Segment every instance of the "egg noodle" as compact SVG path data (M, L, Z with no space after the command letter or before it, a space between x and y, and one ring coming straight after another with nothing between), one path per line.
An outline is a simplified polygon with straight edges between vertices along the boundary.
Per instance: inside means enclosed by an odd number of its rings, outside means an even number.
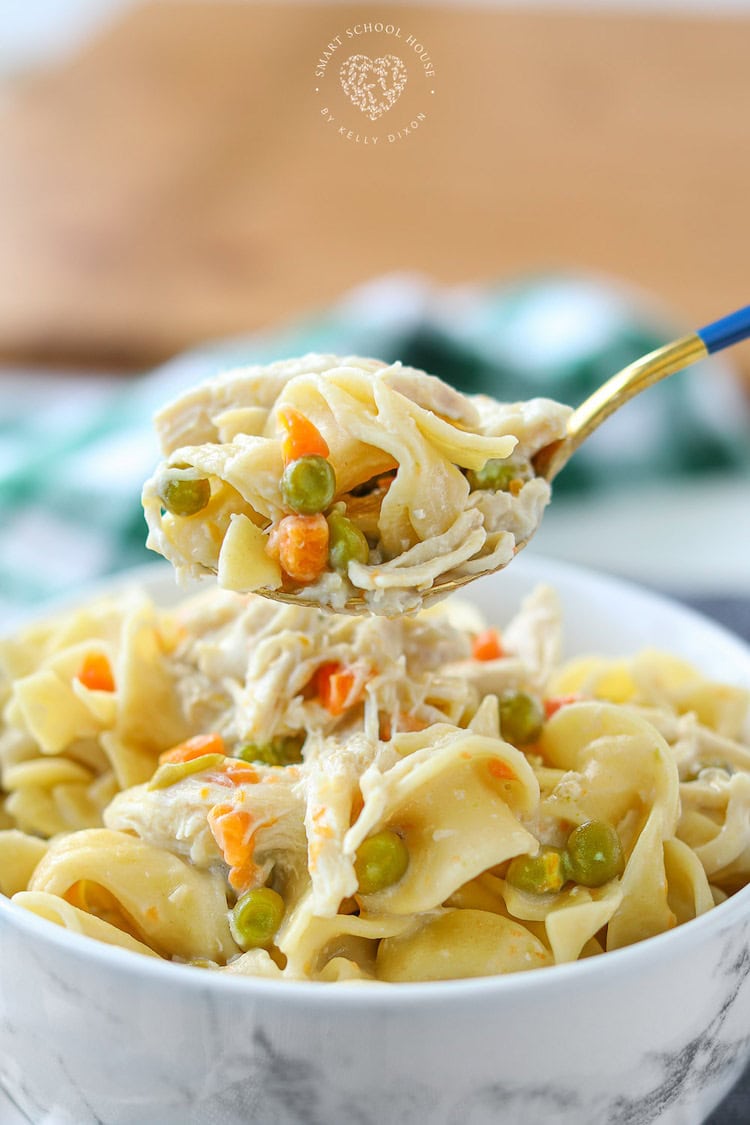
M213 589L164 611L139 592L94 603L29 628L0 645L1 740L0 890L20 906L75 932L146 955L227 972L283 979L413 981L502 974L596 956L665 931L712 908L750 879L750 749L746 740L748 693L709 681L687 663L655 650L621 660L587 657L561 663L561 615L554 591L539 587L501 630L488 629L471 607L449 601L411 618L348 617Z
M181 575L217 574L219 585L234 591L279 590L340 611L353 596L370 612L389 616L421 607L436 581L480 574L506 564L537 527L551 495L548 482L534 474L532 458L541 448L565 436L570 408L542 397L515 404L499 403L484 395L464 396L435 377L415 369L357 357L312 356L228 372L187 392L157 415L156 423L165 458L144 488L143 503L149 530L148 546L167 557Z

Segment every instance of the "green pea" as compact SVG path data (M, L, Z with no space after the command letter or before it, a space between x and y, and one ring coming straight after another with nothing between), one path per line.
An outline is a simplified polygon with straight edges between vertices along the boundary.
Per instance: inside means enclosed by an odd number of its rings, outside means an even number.
M571 876L577 883L590 887L598 887L622 874L625 865L623 852L619 837L615 829L605 822L593 820L585 822L574 829L568 838L566 849Z
M234 756L250 763L260 763L272 766L284 766L301 762L302 758L301 749L304 742L304 736L280 736L269 743L261 744L249 742L235 748Z
M512 480L517 479L528 480L532 474L530 465L526 462L515 462L502 459L489 459L480 470L467 470L466 476L472 490L508 491Z
M211 494L210 483L206 478L189 478L167 477L163 482L159 490L159 497L166 510L175 515L184 517L194 515L205 508L209 502Z
M369 559L369 547L364 534L354 522L338 512L333 512L327 519L329 530L329 565L339 573L347 574L349 562L354 561L366 564Z
M528 745L536 741L540 736L545 719L545 713L542 706L538 700L524 692L506 692L499 698L499 708L501 735L504 740L517 747Z
M283 918L285 910L284 900L277 892L266 886L246 892L237 902L234 908L232 918L232 931L239 945L245 949L256 948L267 948L271 945Z
M364 840L357 852L355 864L359 892L364 895L374 894L395 884L403 877L409 864L409 853L406 845L400 836L390 829L384 829Z
M330 462L320 455L312 454L298 458L287 465L281 478L280 487L285 502L294 512L305 515L311 515L319 513L329 506L335 493L336 485L335 472Z
M532 894L558 893L570 876L565 850L545 845L536 856L520 855L511 860L506 875L506 881L519 889Z

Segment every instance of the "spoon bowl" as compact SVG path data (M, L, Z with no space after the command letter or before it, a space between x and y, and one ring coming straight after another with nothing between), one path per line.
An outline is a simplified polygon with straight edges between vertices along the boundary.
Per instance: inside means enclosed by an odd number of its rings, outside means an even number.
M551 483L579 448L603 422L638 394L662 380L710 355L750 336L750 304L725 317L659 348L628 365L608 380L580 404L569 417L566 436L540 449L533 458L534 473ZM422 593L422 605L428 605L475 580L503 569L512 559L500 565L477 573L439 579ZM274 600L308 607L327 608L301 594L266 589L256 591ZM371 612L363 596L354 595L334 612L356 614ZM532 537L533 533L515 543L513 558L525 547Z

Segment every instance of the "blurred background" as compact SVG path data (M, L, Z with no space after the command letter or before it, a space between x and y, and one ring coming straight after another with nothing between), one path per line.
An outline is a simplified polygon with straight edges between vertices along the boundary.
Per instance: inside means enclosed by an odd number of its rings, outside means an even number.
M346 4L180 0L0 0L0 617L7 626L30 604L147 558L138 497L157 453L147 418L169 394L228 365L318 350L364 353L421 365L463 387L510 399L544 394L575 405L607 376L642 353L750 301L748 199L750 195L750 4L744 0L607 2ZM741 632L750 633L750 350L745 345L655 388L612 420L566 469L533 550L627 575L701 605ZM338 84L340 61L354 49L373 57L395 51L409 76L402 98L369 119ZM379 21L392 32L360 29Z

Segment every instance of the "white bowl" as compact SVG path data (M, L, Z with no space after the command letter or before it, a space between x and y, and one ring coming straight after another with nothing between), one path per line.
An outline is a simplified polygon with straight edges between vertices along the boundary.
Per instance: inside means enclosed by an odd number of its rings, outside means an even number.
M702 1121L736 1080L750 1052L750 887L706 915L649 941L585 961L503 977L406 985L283 983L223 975L150 960L70 933L0 900L0 1083L29 1121L49 1125L236 1125L243 1124L445 1125L638 1125L656 1120L681 1125ZM523 595L540 580L554 584L562 596L568 656L590 650L623 655L645 645L665 646L726 681L750 686L750 652L740 641L688 610L630 585L561 564L524 557L498 576L473 584L468 595L498 624L507 620ZM174 601L173 581L156 567L146 583L157 599Z

